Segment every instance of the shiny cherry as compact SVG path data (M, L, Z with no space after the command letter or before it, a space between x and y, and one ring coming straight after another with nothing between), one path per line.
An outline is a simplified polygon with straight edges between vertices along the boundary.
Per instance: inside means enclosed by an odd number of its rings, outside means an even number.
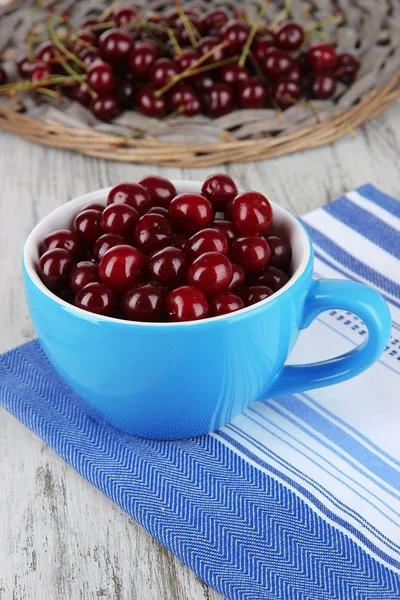
M209 315L209 308L207 300L205 296L198 288L189 285L176 288L168 294L166 302L166 310L169 321L176 322L197 320L207 318Z
M272 97L278 106L283 110L288 108L296 104L299 100L301 96L301 89L300 84L294 81L290 80L283 79L278 81L273 85L272 92Z
M228 84L220 83L216 83L202 95L208 113L211 117L216 118L232 112L234 104L234 97L232 89Z
M176 76L180 71L179 65L174 61L168 58L159 58L154 62L149 71L149 78L152 83L158 88L162 88L170 82L172 78Z
M96 241L94 245L92 254L95 261L99 262L103 255L111 248L118 245L126 245L126 239L120 235L115 234L111 233L107 233L100 236Z
M289 72L285 75L283 79L287 81L287 80L294 81L294 82L299 84L300 86L303 77L303 73L301 67L297 64L293 64Z
M210 311L212 316L219 316L231 313L241 309L245 307L243 300L238 296L230 292L225 292L215 297L210 299Z
M71 36L70 41L70 46L75 54L78 55L83 49L91 46L96 47L98 44L98 40L96 34L92 31L85 29L83 30L79 30Z
M126 32L115 28L111 28L102 33L99 39L99 46L102 57L107 61L115 62L127 60L133 44L132 37Z
M266 238L269 247L271 251L271 254L269 262L269 266L273 266L285 271L290 267L291 257L291 249L289 245L283 240L277 236L270 236Z
M97 25L100 23L99 18L98 18L94 16L89 16L85 17L79 21L78 25L80 29L85 29L88 27L92 27L93 25Z
M215 76L210 72L205 72L195 76L193 84L196 89L201 93L206 92L214 86L216 82Z
M119 104L121 108L126 109L133 109L135 102L136 88L132 80L128 79L124 79L118 84L116 93Z
M78 255L80 247L78 239L76 235L69 230L65 229L60 229L52 232L45 237L42 242L42 247L41 249L43 253L51 249L57 248L61 248L69 252L74 256Z
M153 254L149 262L149 272L150 278L168 288L174 288L184 283L186 278L187 266L187 260L185 252L175 247L168 246Z
M107 63L101 60L97 60L89 66L86 72L88 85L98 94L103 95L113 90L116 84L116 80L113 68Z
M250 274L259 272L264 269L267 265L270 257L271 251L264 237L250 236L240 237L233 242L231 250L231 260L242 267L246 274Z
M84 210L92 209L97 211L102 212L103 211L105 207L102 203L98 202L93 202L84 206L79 212L81 212Z
M169 216L172 224L177 228L191 233L195 233L209 226L212 221L214 216L214 212L211 204L207 198L199 194L193 193L183 193L176 196L171 202L169 206Z
M23 78L29 78L31 73L32 65L33 64L29 59L26 53L19 55L16 60L16 64L19 75Z
M148 214L157 214L167 217L165 218L169 218L169 216L168 209L164 207L154 206L155 207L151 207L148 211Z
M273 216L271 206L267 198L262 193L251 191L246 191L238 194L234 199L232 203L232 220L235 227L242 235L261 235L265 233L271 225Z
M103 231L101 227L101 212L91 209L82 210L75 218L74 223L74 230L79 240L86 246L91 246L94 244L98 237L102 235Z
M188 46L192 45L192 41L187 30L189 22L195 37L200 37L204 33L205 29L202 22L200 18L196 16L189 16L184 22L181 17L176 21L175 26L175 31L178 41L181 46ZM200 36L196 35L200 33Z
M335 75L338 80L346 84L351 84L354 80L358 72L360 65L359 61L350 53L343 53L338 55L337 66L336 65Z
M252 52L257 62L261 64L263 61L265 56L270 49L274 47L274 40L269 36L263 36L255 40L252 46Z
M191 236L190 235L189 233L179 232L180 233L175 233L173 237L173 246L181 250L185 250L186 246L186 244Z
M104 209L101 218L101 227L105 233L111 233L127 237L132 231L139 217L138 212L131 206L125 203L114 203L116 204L111 204Z
M148 78L148 74L151 67L158 58L160 51L158 45L149 40L141 40L134 43L128 59L128 67L130 72L139 80L144 81Z
M59 288L65 284L69 276L74 264L74 262L70 252L62 248L54 248L46 251L40 258L39 263L40 277L49 289L55 289Z
M158 283L151 282L141 284L131 290L127 291L124 295L121 302L121 310L124 317L132 321L149 322L157 322L165 319L165 305L167 293L165 289Z
M221 40L216 36L205 36L199 41L198 46L198 50L201 56L207 54L212 51L216 47L221 45ZM220 48L216 50L203 62L201 66L205 64L211 64L222 60L227 57L227 53L225 48Z
M141 283L144 277L146 264L143 255L139 250L128 245L119 245L111 248L103 255L100 261L98 269L101 280L107 285L117 292L122 293Z
M277 268L272 266L268 266L265 270L258 274L252 277L252 283L255 285L264 285L270 288L275 292L282 288L289 280L288 276L284 272Z
M338 58L335 50L331 44L321 43L310 47L307 53L307 61L309 68L313 71L333 71L336 66Z
M229 221L222 219L216 219L211 223L210 228L216 229L225 235L229 243L233 242L233 240L237 237L237 233L231 221Z
M249 79L250 73L248 69L240 66L236 63L231 63L221 67L220 72L220 81L235 86Z
M137 108L144 115L158 119L164 116L167 110L167 102L165 96L158 97L154 96L157 89L155 85L146 85L138 92L136 100Z
M45 41L40 44L35 51L35 58L44 62L49 62L56 58L56 49L54 45L51 41Z
M181 54L176 57L176 61L181 71L184 71L188 69L195 63L198 61L201 55L197 50L191 48L184 50ZM186 78L189 79L191 78Z
M137 221L134 232L135 245L146 254L151 254L171 244L173 233L169 222L167 218L158 214L145 214Z
M293 66L294 62L290 55L280 50L276 49L270 49L265 55L261 66L262 66L265 75L272 79L280 78L286 75L290 71Z
M188 268L187 277L188 284L197 287L207 296L212 296L221 293L227 289L231 281L233 272L230 260L225 256L218 252L207 252L196 258Z
M297 50L304 43L305 35L303 27L297 23L292 21L281 23L275 33L275 46L282 50L291 52Z
M232 278L230 283L226 291L233 292L237 292L244 288L246 283L246 278L243 268L238 265L232 262Z
M217 173L206 178L202 186L202 195L206 197L213 205L224 205L231 201L238 193L236 185L229 175Z
M169 105L172 112L180 110L182 114L188 117L192 117L197 115L201 112L202 108L201 100L199 95L190 85L183 85L176 87L170 92L169 99Z
M91 106L91 110L94 116L98 119L104 121L110 121L117 117L120 111L120 106L117 99L115 95L107 94L108 95L100 96L94 100Z
M140 214L144 214L149 210L151 203L150 195L147 189L139 182L135 183L120 183L113 187L110 191L107 198L107 205L118 203L126 204L132 207Z
M126 24L131 23L137 20L140 16L134 6L127 5L123 5L117 9L114 13L114 19L116 23L119 28Z
M252 77L240 83L237 90L237 100L240 107L244 109L260 109L265 106L268 96L268 87L262 80L257 77Z
M229 16L224 9L216 8L218 9L213 9L209 11L202 17L202 21L205 31L220 30L229 20Z
M30 72L30 78L32 82L37 82L42 80L46 80L51 77L53 73L51 66L44 63L37 63L33 64Z
M233 53L238 52L242 49L247 40L250 33L250 26L246 23L242 21L230 20L225 24L221 30L221 36L223 40L227 43L229 48Z
M98 48L97 47L89 46L90 47L86 47L79 53L78 58L82 61L88 66L97 60L100 60L100 52Z
M75 298L75 305L79 308L97 314L105 316L111 316L116 304L116 296L112 289L102 283L97 282L89 283L78 292Z
M86 285L90 283L99 281L97 265L92 262L88 261L82 261L77 264L72 270L69 282L71 290L76 294Z
M273 294L273 291L269 287L262 285L253 285L255 286L250 286L241 292L241 296L246 306L249 306L255 304L264 300Z
M155 175L149 175L142 178L138 181L139 185L146 189L150 197L150 201L152 206L168 207L171 201L176 195L177 193L175 188L171 181L161 176Z
M334 94L336 89L336 79L330 74L321 72L311 73L309 84L309 92L311 97L315 99L324 100L331 98Z
M185 251L190 262L194 261L199 256L208 252L218 252L227 256L229 248L228 240L225 234L217 229L211 228L206 228L194 234L188 241L185 248Z
M84 106L89 107L93 101L92 97L87 86L84 82L80 83L78 82L71 86L66 87L66 92L71 99L78 102Z

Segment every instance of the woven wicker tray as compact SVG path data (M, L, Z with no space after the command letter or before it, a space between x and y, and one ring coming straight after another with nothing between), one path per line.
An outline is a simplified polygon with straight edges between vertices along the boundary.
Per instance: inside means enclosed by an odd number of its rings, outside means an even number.
M316 102L310 107L304 104L296 105L279 114L274 109L252 110L239 110L215 120L202 116L190 119L180 116L168 122L155 121L133 111L125 112L111 123L100 123L86 108L67 99L61 107L51 98L25 95L11 101L0 97L0 128L41 144L78 151L86 155L120 161L184 167L204 167L229 162L254 161L321 146L353 132L356 127L384 112L400 95L400 3L396 0L315 0L311 2L292 0L290 15L306 26L337 11L337 16L323 27L322 34L327 40L336 44L340 51L350 51L359 58L361 65L357 79L350 88L339 85L334 101ZM27 2L20 0L0 10L0 54L11 59L23 48L25 35L30 23L31 10ZM75 20L96 9L101 10L101 1L57 2L68 6ZM224 6L234 10L235 4L227 1L213 2L195 1L186 4L201 12L213 5ZM250 19L254 19L262 0L252 0L241 4ZM159 0L148 2L142 1L134 4L145 6L145 10L161 10L172 3ZM266 19L273 20L282 8L282 2L271 2ZM11 78L15 76L11 60L6 64Z

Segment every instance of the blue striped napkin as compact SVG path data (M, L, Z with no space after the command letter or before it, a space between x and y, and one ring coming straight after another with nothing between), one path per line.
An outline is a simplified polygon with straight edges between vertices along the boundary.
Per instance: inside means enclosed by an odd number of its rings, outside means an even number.
M37 434L80 473L124 509L201 578L227 598L237 600L318 600L333 599L394 600L400 597L400 396L400 203L367 184L330 205L303 218L314 241L316 253L315 270L317 276L355 279L375 286L388 299L394 322L391 340L380 360L367 372L349 382L316 391L257 402L231 424L212 435L180 442L149 441L132 437L111 427L69 390L48 363L36 340L0 356L0 403ZM319 317L302 335L290 361L320 360L321 352L332 356L355 346L366 334L363 323L354 315L341 311L332 311Z

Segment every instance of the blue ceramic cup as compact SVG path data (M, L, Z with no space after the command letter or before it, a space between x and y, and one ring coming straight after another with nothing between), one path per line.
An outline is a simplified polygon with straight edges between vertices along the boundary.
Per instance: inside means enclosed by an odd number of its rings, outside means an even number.
M253 401L338 383L359 374L377 360L388 342L391 323L389 309L380 294L363 284L339 280L316 280L312 279L313 255L311 242L300 222L284 209L273 203L274 231L290 241L293 253L292 276L288 284L271 297L258 304L228 315L187 323L140 323L99 316L84 311L61 300L45 287L38 276L39 244L48 233L59 228L70 227L78 210L93 201L106 203L108 188L78 198L58 208L40 222L28 237L23 254L23 271L26 295L33 324L46 355L64 380L91 406L114 426L136 435L156 439L179 439L212 432L228 423ZM329 309L344 309L357 314L368 327L368 339L352 351L320 363L297 366L284 366L302 328L307 327L318 314ZM176 181L177 192L201 191L201 182Z

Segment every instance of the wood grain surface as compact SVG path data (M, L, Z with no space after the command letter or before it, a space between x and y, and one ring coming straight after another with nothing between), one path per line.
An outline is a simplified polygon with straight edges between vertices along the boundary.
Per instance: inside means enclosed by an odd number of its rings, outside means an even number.
M0 600L216 600L222 597L208 587L120 509L82 478L38 438L4 410L0 410ZM21 252L25 238L36 223L51 210L66 201L83 193L124 180L134 180L150 171L172 178L202 179L214 169L167 169L108 162L34 145L7 134L0 134L0 353L34 337L23 294L20 265ZM297 214L302 214L340 197L344 192L367 182L373 183L387 193L400 198L400 107L398 103L384 115L359 130L356 140L347 137L328 147L259 163L236 164L218 169L232 174L240 187L257 189Z

